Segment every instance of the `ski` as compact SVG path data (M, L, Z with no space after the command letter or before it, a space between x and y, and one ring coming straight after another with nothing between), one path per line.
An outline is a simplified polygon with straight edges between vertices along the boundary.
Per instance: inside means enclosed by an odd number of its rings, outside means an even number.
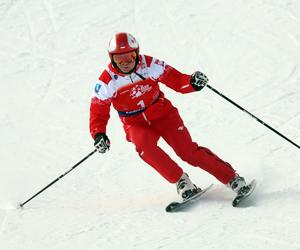
M203 189L199 189L195 194L190 197L186 199L181 202L172 202L165 208L166 212L176 212L181 210L187 207L196 201L200 199L200 197L210 189L212 188L213 184L212 184L207 187Z
M236 207L240 206L241 202L242 204L244 200L251 195L254 190L256 186L256 181L254 180L252 180L246 187L245 191L240 194L237 195L232 202L232 206L235 207Z

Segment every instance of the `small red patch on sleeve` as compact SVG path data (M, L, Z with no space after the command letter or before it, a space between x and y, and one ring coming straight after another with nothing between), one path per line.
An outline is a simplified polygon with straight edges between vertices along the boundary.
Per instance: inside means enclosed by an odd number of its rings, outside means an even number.
M151 64L153 59L152 57L145 55L144 54L145 58L147 67L150 67Z
M108 84L112 79L110 75L107 71L108 70L104 70L100 76L99 79L100 80L105 83Z

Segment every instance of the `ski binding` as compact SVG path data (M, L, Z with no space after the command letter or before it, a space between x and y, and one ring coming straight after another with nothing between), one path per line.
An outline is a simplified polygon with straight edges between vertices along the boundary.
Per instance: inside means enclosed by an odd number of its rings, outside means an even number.
M240 193L242 194L237 194L237 195L232 202L232 206L234 207L238 207L245 199L251 195L254 190L256 186L256 181L254 180L252 180L249 184L244 187L245 188L244 192Z
M209 186L203 189L199 189L199 191L194 194L190 197L186 199L181 202L172 202L165 208L166 212L176 212L181 210L187 207L192 203L200 199L200 197L210 189L212 188L213 184L210 184Z

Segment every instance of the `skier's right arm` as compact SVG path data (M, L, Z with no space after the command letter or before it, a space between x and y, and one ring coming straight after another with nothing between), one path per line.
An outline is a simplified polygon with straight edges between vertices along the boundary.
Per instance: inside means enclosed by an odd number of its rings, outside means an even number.
M103 153L104 153L108 150L110 146L110 142L106 134L106 128L108 121L110 117L110 108L111 102L108 100L101 100L96 97L93 97L91 101L90 110L90 115L89 124L91 136L93 137L94 141L94 145L98 152Z
M96 97L91 98L90 110L89 127L92 138L95 139L95 136L100 133L106 133L106 128L108 121L110 117L110 108L111 102L108 100L104 100L106 101L101 100Z
M93 96L91 100L90 109L89 127L92 138L95 140L94 145L99 152L103 153L107 151L110 147L110 143L108 138L106 134L106 128L108 121L110 117L110 113L111 99L112 95L108 85L110 79L107 76L108 73L105 71L100 77L94 88Z

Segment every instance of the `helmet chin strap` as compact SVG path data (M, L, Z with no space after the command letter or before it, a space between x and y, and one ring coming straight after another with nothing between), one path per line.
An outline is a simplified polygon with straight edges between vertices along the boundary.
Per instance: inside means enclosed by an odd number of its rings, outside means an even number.
M135 71L137 64L138 66L139 60L139 56L137 56L135 60L135 64L133 68L133 69L128 72L123 72L117 65L113 60L111 62L114 67L121 73L128 75L134 72Z

